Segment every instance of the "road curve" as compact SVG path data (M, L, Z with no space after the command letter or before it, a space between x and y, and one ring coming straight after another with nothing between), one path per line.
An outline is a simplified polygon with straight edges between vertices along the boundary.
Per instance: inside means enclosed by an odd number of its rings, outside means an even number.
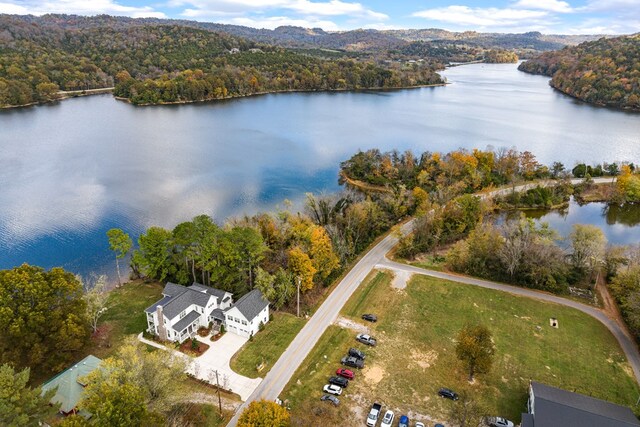
M329 325L333 323L344 305L368 274L378 265L386 265L390 268L405 268L422 275L432 272L401 264L393 263L386 258L386 254L399 242L396 233L392 232L366 253L344 277L300 331L249 398L236 412L227 427L235 427L242 412L251 401L264 399L273 400L278 397L308 354L309 354ZM622 346L633 368L636 378L640 384L640 355L633 343L616 324L600 311L579 303L550 295L538 293L530 290L512 287L495 283L496 289L503 287L509 292L522 291L524 295L542 299L540 295L555 299L549 301L574 307L597 318L609 328ZM521 191L537 186L548 186L558 182L549 180L528 183L479 194L482 199L505 194L514 191ZM481 280L452 275L446 279L456 281L469 280L461 283L477 284L482 283L491 284ZM400 229L403 235L410 233L413 220L404 224ZM612 182L612 178L597 178L593 180L596 184ZM581 183L583 179L572 179L572 184ZM410 270L414 268L419 271Z

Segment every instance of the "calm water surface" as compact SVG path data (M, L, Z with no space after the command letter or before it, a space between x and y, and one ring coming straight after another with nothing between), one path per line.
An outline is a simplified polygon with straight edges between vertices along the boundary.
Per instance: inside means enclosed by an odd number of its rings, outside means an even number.
M157 107L134 107L106 95L72 99L53 105L0 112L0 269L27 262L47 267L61 265L77 273L110 272L112 263L105 234L110 227L121 227L135 237L151 224L169 228L204 212L221 222L228 216L273 209L286 198L300 204L305 192L331 192L337 190L338 164L359 149L377 148L443 151L459 148L512 147L533 152L546 164L558 159L571 166L576 161L640 160L640 115L608 110L580 103L551 90L545 78L521 73L511 64L491 65L479 64L448 69L445 75L452 84L446 87L384 92L279 94L213 103Z
M558 233L558 237L564 238L571 234L573 224L590 224L600 227L603 231L609 243L619 245L640 244L640 206L636 205L610 206L604 203L592 203L581 205L572 199L568 208L554 211L542 210L532 210L524 211L525 215L539 224L546 223ZM508 217L513 218L517 217L520 213L509 212L500 216L499 223Z

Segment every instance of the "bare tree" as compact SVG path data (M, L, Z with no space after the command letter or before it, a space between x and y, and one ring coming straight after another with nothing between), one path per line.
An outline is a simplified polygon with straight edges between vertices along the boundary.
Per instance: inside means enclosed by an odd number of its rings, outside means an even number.
M106 275L100 275L85 285L86 292L84 296L87 306L87 312L90 323L94 333L97 332L99 319L104 315L108 308L108 294L106 291Z
M449 420L452 426L459 427L480 427L485 425L485 420L486 412L482 406L467 392L462 392L459 399L450 407Z
M524 255L532 242L532 229L529 223L523 219L518 221L507 221L502 227L502 233L504 238L504 242L498 254L500 259L504 264L509 275L513 278L520 266Z
M602 231L599 227L593 225L575 224L572 231L569 236L573 251L572 256L572 260L575 267L591 274L603 264L607 240Z

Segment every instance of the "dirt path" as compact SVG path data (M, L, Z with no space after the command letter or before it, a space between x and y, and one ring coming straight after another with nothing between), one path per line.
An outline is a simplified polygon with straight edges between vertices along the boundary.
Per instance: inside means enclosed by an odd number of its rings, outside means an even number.
M369 333L368 327L364 325L349 319L342 317L338 317L334 323L339 326L348 329L352 330L359 333Z
M628 337L633 338L626 325L622 317L618 307L614 299L610 293L606 285L601 281L598 285L596 290L597 294L601 297L603 304L602 310L608 317L617 322L621 329L625 332Z

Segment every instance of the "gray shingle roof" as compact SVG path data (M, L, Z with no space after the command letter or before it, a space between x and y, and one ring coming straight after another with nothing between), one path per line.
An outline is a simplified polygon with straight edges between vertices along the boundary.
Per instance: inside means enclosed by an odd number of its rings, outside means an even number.
M187 288L201 292L205 292L208 294L218 298L218 305L223 300L224 296L228 294L231 295L229 292L214 288L209 286L205 286L196 282Z
M186 328L197 319L200 317L200 313L199 313L195 311L191 311L171 328L180 333L182 330Z
M194 304L204 308L207 304L211 296L216 297L219 305L224 298L224 302L231 297L231 293L207 286L202 285L194 282L191 286L187 287L168 282L162 292L163 298L152 305L145 310L148 314L155 311L158 305L162 305L164 315L171 320L177 316L191 305Z
M250 292L238 300L233 306L234 307L238 308L238 309L249 322L256 317L263 309L269 305L269 301L265 299L259 289L255 289Z
M177 316L191 305L194 304L201 307L206 307L207 303L211 297L210 295L183 287L183 292L170 300L163 308L163 313L167 318L172 319Z
M184 291L185 287L180 285L169 282L167 282L163 290L162 294L168 296L172 296L172 297L176 296Z
M531 382L534 395L534 405L535 409L534 422L534 427L632 427L640 426L640 422L634 415L630 408L608 402L535 382Z
M223 310L222 310L218 308L212 311L211 316L220 320L224 320L225 318Z
M146 309L145 308L145 312L150 313L152 313L156 311L157 306L161 305L163 306L167 304L173 297L168 295L167 296L163 296L163 298L152 305Z

